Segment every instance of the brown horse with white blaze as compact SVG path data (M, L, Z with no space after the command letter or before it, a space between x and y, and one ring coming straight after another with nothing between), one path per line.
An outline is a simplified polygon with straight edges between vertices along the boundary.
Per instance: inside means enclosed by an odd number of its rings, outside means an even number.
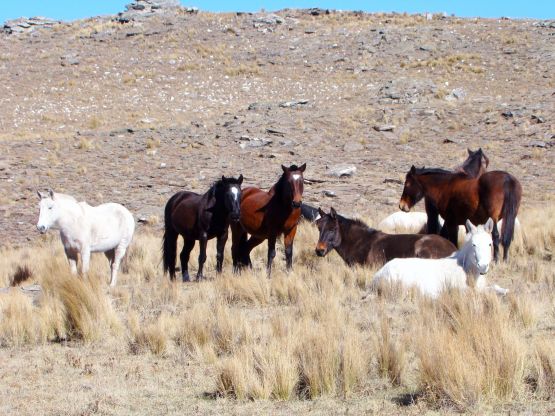
M240 223L232 224L232 256L235 270L247 266L251 266L250 253L255 247L267 239L268 243L267 268L268 276L271 272L272 264L275 255L275 246L277 238L283 234L284 240L286 265L287 269L292 269L293 243L301 213L301 209L304 179L303 174L307 164L301 166L293 165L288 167L281 165L283 172L280 178L267 192L255 187L247 187L243 189L241 204L241 214ZM247 232L250 236L247 240Z
M502 219L501 241L504 249L503 256L504 260L508 260L508 250L513 238L515 219L519 208L522 195L522 188L520 182L512 175L503 171L492 171L484 173L477 177L470 177L464 173L455 173L441 169L425 168L417 169L413 165L407 174L402 195L399 204L400 209L407 212L422 198L426 198L426 208L429 205L441 215L445 221L440 234L456 244L458 226L464 224L468 218L472 223L485 223L490 216L495 223L492 234L494 249L494 259L498 260L500 236L497 227L497 222Z

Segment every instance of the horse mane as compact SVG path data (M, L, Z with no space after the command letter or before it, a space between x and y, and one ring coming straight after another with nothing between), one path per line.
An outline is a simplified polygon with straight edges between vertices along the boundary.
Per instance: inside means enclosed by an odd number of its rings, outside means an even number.
M415 170L416 174L420 175L437 174L451 174L454 172L440 168L428 168L425 167L421 168L416 168Z
M54 195L56 199L63 199L75 202L78 202L76 198L72 196L67 194L59 193L55 192Z
M376 232L377 230L373 228L368 226L364 221L358 218L348 218L338 214L336 214L337 217L340 223L341 224L346 225L350 227L356 227L369 232Z

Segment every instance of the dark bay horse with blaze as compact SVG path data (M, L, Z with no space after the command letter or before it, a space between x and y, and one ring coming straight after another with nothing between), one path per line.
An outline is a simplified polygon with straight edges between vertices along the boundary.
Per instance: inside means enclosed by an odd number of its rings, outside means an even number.
M407 212L422 198L426 198L426 208L430 207L435 210L444 218L445 222L440 233L456 245L457 239L457 230L459 225L465 224L467 219L474 223L485 223L490 216L495 223L492 234L494 249L494 259L498 259L500 235L497 229L497 222L502 219L501 241L504 249L503 258L507 261L509 247L513 238L515 219L517 215L522 195L522 188L520 182L512 175L503 171L491 171L484 173L477 177L470 177L465 173L460 172L456 173L440 169L426 168L417 169L413 165L407 174L402 195L399 204L400 209Z
M306 163L301 166L293 165L289 167L282 166L283 173L279 179L268 192L255 187L244 187L241 202L241 221L232 225L232 249L233 263L236 270L245 266L251 266L250 253L252 249L267 239L268 243L267 270L269 275L271 271L272 263L275 256L275 246L277 238L283 233L284 239L286 265L287 269L292 269L293 243L301 213L302 196L304 187L303 173L306 167ZM250 236L247 240L247 232Z
M224 256L224 250L228 235L228 228L231 223L240 221L241 185L244 177L240 175L238 179L225 177L213 184L207 192L202 195L188 191L181 191L172 196L166 204L164 213L165 227L163 239L163 262L164 272L169 272L170 278L175 280L175 270L177 243L178 234L183 236L184 244L180 256L183 281L189 281L188 264L190 254L197 240L199 241L200 249L198 264L197 281L203 278L203 267L206 260L206 251L207 241L215 237L217 238L217 262L216 266L217 272L221 272Z
M388 234L369 227L361 221L346 218L338 214L332 207L329 214L319 209L320 217L316 222L320 233L316 249L316 255L323 257L334 248L349 266L357 264L362 265L379 266L394 258L443 258L449 256L457 250L454 244L444 238L434 234L430 235L422 234Z

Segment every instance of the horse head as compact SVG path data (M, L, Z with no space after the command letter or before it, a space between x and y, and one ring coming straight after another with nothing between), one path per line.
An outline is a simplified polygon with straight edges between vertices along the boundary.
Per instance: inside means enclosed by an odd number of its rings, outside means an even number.
M489 158L485 154L480 147L477 151L473 151L467 148L468 155L467 159L455 171L463 172L472 177L478 177L487 171L487 168L489 164Z
M318 209L320 217L316 222L319 232L319 239L315 251L318 256L323 257L333 249L337 247L341 244L341 235L339 225L338 216L334 208L332 207L329 214L325 213L322 209Z
M287 184L288 191L284 190L285 193L283 197L290 198L291 202L293 208L300 208L302 203L302 196L304 188L304 182L303 173L306 168L306 163L300 166L294 165L287 167L283 165L281 166L283 171L282 179L284 180L284 184Z
M47 192L43 192L37 191L40 200L39 205L39 217L37 225L37 229L43 234L47 232L57 221L59 217L60 213L57 205L55 199L55 194L50 188Z
M414 164L406 175L403 192L400 200L399 207L403 212L409 212L411 208L423 198L424 194L422 187L419 182L416 176L416 169Z
M242 174L236 179L233 177L225 178L227 177L223 176L220 182L222 189L225 209L229 214L230 219L234 222L238 222L240 218L241 198L241 185L243 181L243 176Z
M472 268L482 275L487 273L493 257L493 251L492 232L494 224L492 219L490 217L487 222L483 225L476 226L469 220L466 221L467 234L463 250L465 254L464 258L465 268Z

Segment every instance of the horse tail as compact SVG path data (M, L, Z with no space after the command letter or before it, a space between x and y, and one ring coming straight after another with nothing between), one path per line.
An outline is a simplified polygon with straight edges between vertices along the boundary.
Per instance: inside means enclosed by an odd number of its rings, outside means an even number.
M503 220L501 234L501 241L506 252L513 239L516 219L520 203L521 193L521 185L514 177L508 176L504 182L504 199L501 214Z
M179 194L174 194L168 201L164 210L164 220L163 251L163 267L164 273L169 273L171 280L175 278L177 243L178 234L172 224L171 215L175 199L176 199Z

